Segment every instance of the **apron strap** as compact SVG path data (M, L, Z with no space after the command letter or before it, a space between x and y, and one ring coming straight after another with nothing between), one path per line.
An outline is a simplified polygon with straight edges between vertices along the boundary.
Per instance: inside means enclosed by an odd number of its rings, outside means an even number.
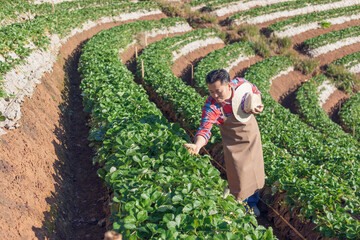
M227 118L224 112L223 107L220 107L221 112L223 116L224 122Z

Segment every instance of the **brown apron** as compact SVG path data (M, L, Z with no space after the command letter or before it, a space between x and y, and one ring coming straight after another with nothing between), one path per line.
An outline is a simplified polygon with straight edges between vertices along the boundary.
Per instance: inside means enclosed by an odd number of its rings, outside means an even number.
M224 123L220 126L220 130L222 137L227 177L230 193L234 195L237 200L243 200L249 197L264 186L265 178L263 155L260 133L257 122L253 114L246 123L242 123L237 120L233 114L228 117L226 117L222 108L221 109L224 119Z

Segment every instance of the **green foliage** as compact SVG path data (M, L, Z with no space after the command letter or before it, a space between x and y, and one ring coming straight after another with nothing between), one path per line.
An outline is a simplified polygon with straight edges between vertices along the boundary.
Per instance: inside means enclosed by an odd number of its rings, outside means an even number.
M271 53L271 51L267 43L264 39L260 38L258 39L253 41L254 47L256 54L261 56L265 58L266 58L270 57Z
M173 65L172 58L172 52L178 50L185 45L194 41L211 37L218 37L219 33L213 29L199 29L180 36L164 39L148 46L139 57L137 69L137 73L140 78L141 74L141 59L143 62L145 71L144 82L152 87L160 98L167 104L171 104L172 107L180 121L184 127L195 131L200 124L200 117L202 113L201 107L204 103L206 99L198 94L194 88L192 88L186 84L180 79L176 78L170 67ZM213 129L213 137L210 141L214 142L219 141L220 137L220 133L218 128Z
M239 30L239 34L241 34L247 36L253 37L258 36L260 35L259 30L259 28L255 25L253 25L245 24L241 26Z
M317 68L319 66L319 62L317 59L305 58L303 59L298 59L295 64L295 69L296 69L304 74L310 74L314 72Z
M290 49L292 45L292 41L291 38L287 37L283 37L285 38L276 38L276 42L278 46L279 52L283 53L284 52Z
M360 51L345 56L345 57L338 59L332 62L332 64L338 65L342 65L344 67L349 70L352 67L358 64L360 64Z
M70 33L73 28L81 27L86 21L94 21L105 16L116 16L122 13L127 13L139 10L159 9L157 4L153 2L146 2L132 3L127 1L113 5L102 5L98 7L86 7L70 11L66 8L53 13L38 16L32 20L21 23L16 23L6 26L0 28L0 54L5 58L5 62L0 61L0 74L2 75L6 72L10 71L13 67L21 63L24 63L24 60L30 53L36 49L46 49L50 42L49 34L58 34L61 38ZM15 59L11 57L11 53L14 53L19 57ZM35 49L29 47L30 41L35 45Z
M270 95L270 79L275 76L281 71L292 65L291 61L285 57L272 57L255 64L245 73L245 78L256 85L262 93L262 98L265 108L263 112L257 116L258 123L261 132L265 159L271 163L266 163L266 171L271 180L280 179L280 187L287 190L289 204L302 207L301 213L304 218L310 218L320 227L316 228L326 236L336 236L344 239L350 233L353 239L360 237L360 223L350 215L358 215L360 210L359 192L358 183L360 183L360 168L358 160L360 156L359 150L356 146L327 137L318 130L310 128L296 116L276 102ZM286 150L282 154L284 162L273 163L270 156L274 156L277 161L275 152L269 155L270 149L278 149L271 151L280 152ZM349 213L345 209L352 209ZM292 155L287 156L288 152Z
M356 146L360 149L360 143L355 140L352 136L344 132L340 126L332 121L321 107L318 100L322 90L317 91L318 87L327 79L324 75L320 75L313 78L308 82L304 83L298 90L296 93L297 106L298 106L300 115L305 122L311 126L321 131L326 137L333 138L333 142L339 145L350 144Z
M346 7L323 11L311 13L310 14L300 15L290 18L284 20L278 21L268 26L268 29L272 31L282 32L290 28L291 27L299 27L299 26L314 22L321 22L320 25L324 28L329 27L329 24L325 22L325 20L333 18L335 18L343 16L348 16L358 14L358 13L360 9L360 5L356 5L354 6ZM323 24L324 26L321 25Z
M325 28L324 29L331 27L331 23L326 21L322 21L320 24L321 28Z
M350 97L350 99L345 103L344 104L339 113L340 117L340 119L342 123L350 134L353 135L356 139L360 140L360 92L359 92Z
M19 16L23 15L27 16L28 15L36 15L38 16L53 13L52 3L33 4L31 1L21 0L19 1L6 1L2 2L2 6L0 10L0 22L1 22L0 26L18 21L23 21ZM99 0L76 0L74 1L67 1L59 3L54 5L55 7L55 12L66 11L70 11L81 8L93 6L100 6L106 4L116 4L126 2L130 2L127 0L123 1L119 0L103 0L100 4Z
M355 74L348 71L342 66L341 65L329 64L328 68L327 66L326 72L327 76L331 78L335 83L336 86L340 89L348 93L348 94L352 94L354 90L355 86L360 86L360 81Z
M134 82L132 74L118 58L119 49L123 48L131 41L134 33L143 31L154 25L146 21L120 26L101 32L88 41L84 48L80 61L80 70L83 76L82 87L85 107L91 112L92 118L90 139L98 152L93 160L101 163L105 166L97 172L114 192L112 203L113 229L121 233L125 239L230 239L250 237L252 239L275 239L271 230L257 225L255 217L245 213L244 207L236 202L233 196L222 198L222 191L227 182L220 178L219 173L210 163L208 156L191 156L183 145L189 138L178 124L170 124L152 102L148 100L145 90ZM157 50L154 46L163 47L172 41L166 39L148 46L142 55L145 62L154 55L146 55L145 51L153 53ZM151 72L153 77L162 72ZM163 78L165 83L169 78ZM205 30L202 34L207 35Z

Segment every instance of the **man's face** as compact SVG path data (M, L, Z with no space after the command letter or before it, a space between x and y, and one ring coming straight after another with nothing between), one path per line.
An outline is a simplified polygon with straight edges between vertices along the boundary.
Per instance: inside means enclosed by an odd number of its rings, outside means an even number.
M211 84L207 84L210 94L216 101L216 102L221 103L230 98L231 96L231 87L230 83L225 83L223 84L222 85L220 80L217 80L217 81Z

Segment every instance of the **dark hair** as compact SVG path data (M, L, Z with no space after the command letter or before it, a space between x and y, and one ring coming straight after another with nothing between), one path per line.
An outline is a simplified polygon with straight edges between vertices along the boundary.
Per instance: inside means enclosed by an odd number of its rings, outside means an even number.
M230 77L228 73L225 69L217 69L219 70L214 70L209 73L208 74L206 78L206 83L209 84L215 83L216 81L220 80L221 84L228 83L230 82Z

